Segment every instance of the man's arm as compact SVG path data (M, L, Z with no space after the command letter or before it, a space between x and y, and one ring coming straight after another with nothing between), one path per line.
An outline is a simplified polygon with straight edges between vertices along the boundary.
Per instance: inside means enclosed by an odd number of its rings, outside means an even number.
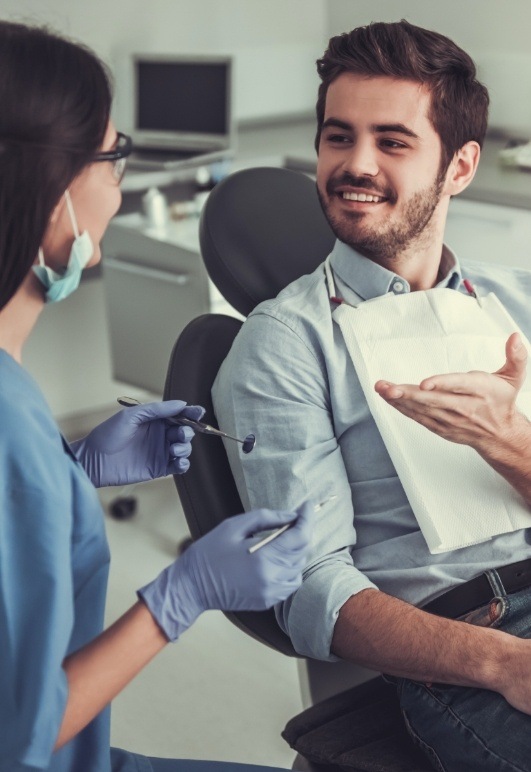
M332 641L332 650L335 655L373 669L423 682L439 682L486 689L498 692L516 709L531 715L531 642L494 629L480 627L435 616L381 592L367 589L349 599L340 610Z
M261 506L291 508L307 498L319 503L334 494L337 498L318 512L315 519L311 548L301 588L277 609L277 617L299 653L323 660L330 659L330 643L338 612L348 598L361 589L375 585L353 566L350 548L356 541L351 488L332 420L326 370L309 343L283 322L264 313L252 315L245 323L220 371L213 390L213 402L220 428L232 435L242 436L252 431L258 438L253 452L244 456L234 443L226 443L226 450L245 509Z
M517 409L516 401L526 376L527 352L518 334L514 333L506 342L506 362L495 374L476 371L433 376L424 380L418 385L402 384L398 385L379 380L375 385L376 391L390 404L398 410L440 436L450 441L471 446L500 474L517 490L531 507L531 422Z

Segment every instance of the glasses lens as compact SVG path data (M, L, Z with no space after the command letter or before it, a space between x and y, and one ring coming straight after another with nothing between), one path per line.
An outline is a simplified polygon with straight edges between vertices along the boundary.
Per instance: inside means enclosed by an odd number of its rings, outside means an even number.
M127 157L122 157L113 162L113 175L117 182L121 182L123 178L125 172L127 161Z

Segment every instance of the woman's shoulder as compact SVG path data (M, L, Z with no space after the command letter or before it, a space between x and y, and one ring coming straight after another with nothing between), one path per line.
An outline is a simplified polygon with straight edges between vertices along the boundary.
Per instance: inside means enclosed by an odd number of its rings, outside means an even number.
M55 450L59 450L62 446L59 430L43 395L32 376L5 351L0 350L0 463L5 464L7 459L24 458L29 464L37 456L41 458L46 455L51 462Z

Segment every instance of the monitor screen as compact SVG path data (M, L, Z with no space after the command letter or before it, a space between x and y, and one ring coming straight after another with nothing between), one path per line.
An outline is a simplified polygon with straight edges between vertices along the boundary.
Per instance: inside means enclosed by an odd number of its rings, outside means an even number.
M222 137L230 134L230 59L220 60L161 59L136 57L135 62L135 128L137 132L150 134L181 135L190 137L203 135Z

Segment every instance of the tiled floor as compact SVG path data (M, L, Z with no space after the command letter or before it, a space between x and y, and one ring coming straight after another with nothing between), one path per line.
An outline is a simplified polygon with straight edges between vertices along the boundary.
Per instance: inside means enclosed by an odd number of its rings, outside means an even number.
M113 709L112 744L147 754L172 757L246 762L290 768L295 755L279 735L286 721L302 709L296 663L258 643L237 629L219 611L205 613L177 643L168 646L115 701ZM134 492L138 501L138 512L131 521L116 521L107 516L106 521L112 557L107 616L110 623L135 601L135 590L151 579L175 557L177 544L188 533L172 478L136 486ZM105 506L119 493L118 489L102 489L100 498Z

